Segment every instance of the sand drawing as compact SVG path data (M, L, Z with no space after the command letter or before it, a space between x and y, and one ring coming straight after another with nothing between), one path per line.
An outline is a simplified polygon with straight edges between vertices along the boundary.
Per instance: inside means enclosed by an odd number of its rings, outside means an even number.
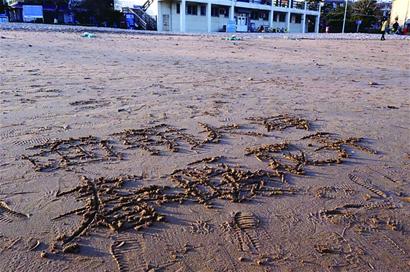
M115 28L71 26L55 24L0 22L2 71L0 77L0 271L139 271L143 272L222 271L387 271L410 271L409 215L410 195L409 107L408 48L409 37L402 35L386 35L386 41L376 41L378 34L292 33L306 19L306 32L313 32L317 2L307 1L308 16L302 19L294 9L302 8L296 3L291 12L291 29L285 33L247 33L200 35L149 35L145 32ZM188 19L211 17L219 20L221 29L228 19L228 6L212 6L212 10L197 9L203 16L186 15ZM250 3L265 6L257 25L271 20L266 3ZM170 22L164 14L156 19L170 27L178 22ZM80 36L86 31L96 36L91 39ZM195 7L188 1L187 12L191 14ZM321 27L328 20L327 15L319 19ZM348 1L349 7L361 1ZM162 9L171 1L162 1ZM284 23L276 22L275 8L273 25ZM322 15L330 7L324 5ZM47 10L46 20L53 11ZM12 4L10 14L17 9ZM69 17L57 16L58 21Z
M28 161L32 164L35 171L44 172L54 171L60 169L66 169L76 165L80 165L110 160L121 160L121 154L116 151L109 140L102 140L93 136L86 136L86 137L63 139L59 139L30 147L29 150L37 151L39 152L33 154L23 155L21 158Z

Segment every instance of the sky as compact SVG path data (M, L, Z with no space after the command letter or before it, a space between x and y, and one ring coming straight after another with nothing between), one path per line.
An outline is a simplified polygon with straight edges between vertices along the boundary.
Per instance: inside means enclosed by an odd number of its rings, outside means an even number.
M142 3L144 1L142 0L118 0L118 2L119 2L123 5L127 5L131 6L135 4L137 4L137 5Z
M117 0L119 4L124 7L131 7L134 5L142 5L147 1L145 0ZM150 7L148 11L147 12L152 15L156 14L157 12L156 8L157 6L157 1L155 1Z

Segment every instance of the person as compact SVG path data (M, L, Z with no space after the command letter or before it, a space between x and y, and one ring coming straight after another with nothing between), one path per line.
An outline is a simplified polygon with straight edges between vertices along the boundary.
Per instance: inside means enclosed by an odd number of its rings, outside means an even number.
M256 32L266 32L264 30L264 26L263 25L259 26L256 30Z
M382 34L381 39L382 41L385 40L385 35L388 25L388 21L386 17L384 17L382 22L381 31Z
M399 34L399 27L398 18L396 18L395 22L392 27L392 29L393 33L398 34Z

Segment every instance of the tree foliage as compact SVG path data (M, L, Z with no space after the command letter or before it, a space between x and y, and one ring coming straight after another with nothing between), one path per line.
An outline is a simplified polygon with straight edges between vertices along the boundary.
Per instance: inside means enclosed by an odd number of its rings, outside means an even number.
M73 7L77 18L81 24L102 25L107 26L111 26L118 25L121 18L121 13L114 10L114 0L84 0L78 3Z
M345 32L356 32L356 21L360 20L363 22L360 26L360 31L368 31L371 29L372 25L380 21L382 13L377 5L377 0L360 0L353 3L354 4L349 3L347 10ZM330 32L341 32L342 30L343 21L345 8L344 6L339 6L334 9L332 5L328 4L322 9L324 14L325 24L330 27Z
M8 6L7 2L4 2L0 0L0 14L1 14L5 13L8 7Z
M377 5L377 1L375 0L361 0L356 2L355 2L352 7L352 19L355 20L361 20L362 22L361 27L366 28L368 28L380 20L382 13Z
M324 11L327 12L325 16L326 26L329 26L331 32L340 32L342 31L343 23L345 8L344 6L339 6L335 9L334 10L332 6L325 6ZM353 31L354 27L354 21L352 18L352 6L348 5L347 9L345 31L349 32Z

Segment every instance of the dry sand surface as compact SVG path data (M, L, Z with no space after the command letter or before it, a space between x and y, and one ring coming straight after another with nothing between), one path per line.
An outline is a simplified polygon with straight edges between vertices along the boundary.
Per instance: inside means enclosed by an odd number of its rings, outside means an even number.
M95 39L81 38L79 33L2 31L0 43L1 74L0 183L0 271L409 271L410 267L410 179L410 77L410 41L327 41L248 38L240 41L227 41L217 37L152 36L98 33Z

